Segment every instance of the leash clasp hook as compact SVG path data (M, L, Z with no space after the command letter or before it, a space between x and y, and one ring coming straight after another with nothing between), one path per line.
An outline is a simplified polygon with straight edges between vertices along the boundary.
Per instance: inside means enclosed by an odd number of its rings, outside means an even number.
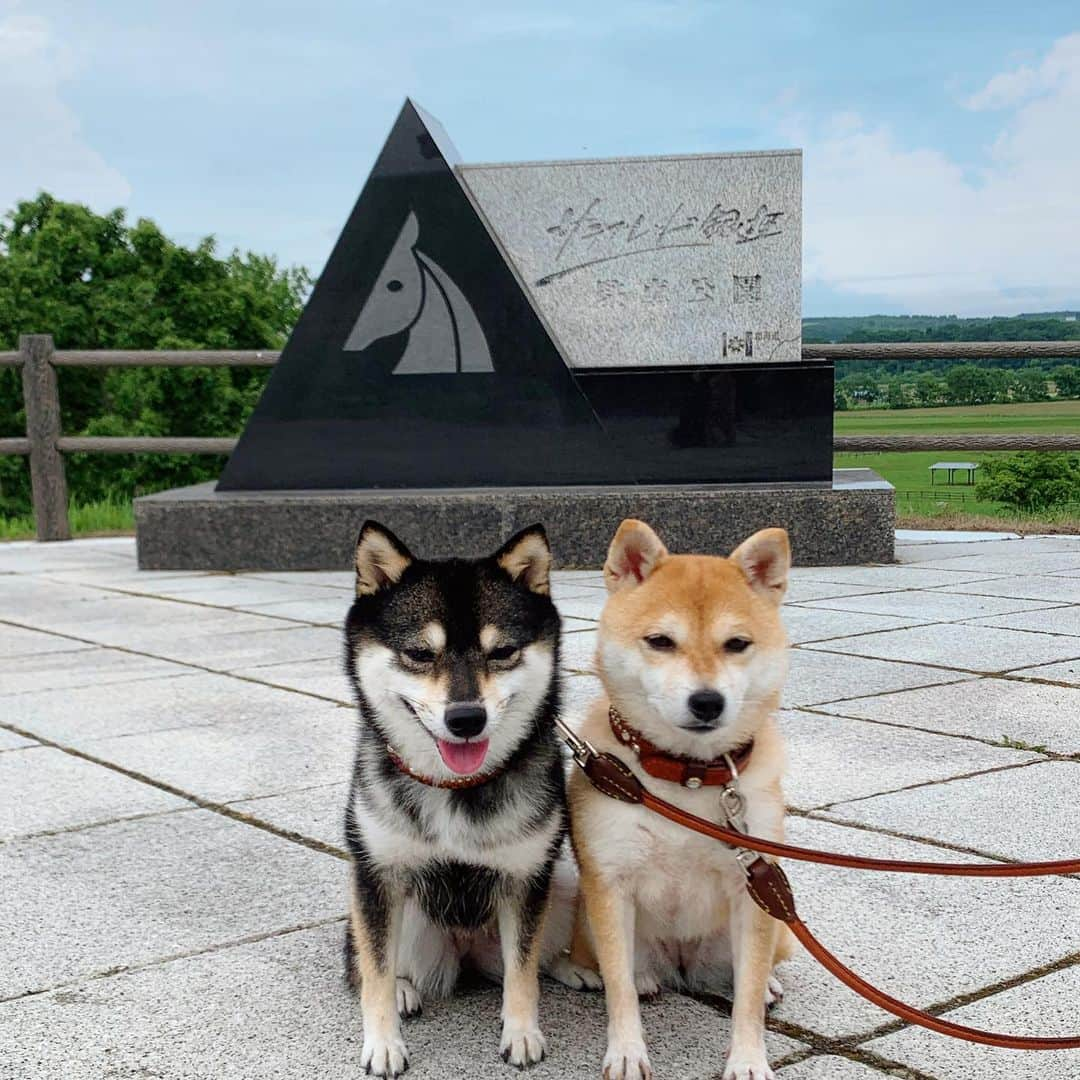
M588 761L597 756L597 751L588 741L581 738L566 722L559 714L555 714L554 719L555 724L561 736L570 749L572 757L578 766L584 768Z

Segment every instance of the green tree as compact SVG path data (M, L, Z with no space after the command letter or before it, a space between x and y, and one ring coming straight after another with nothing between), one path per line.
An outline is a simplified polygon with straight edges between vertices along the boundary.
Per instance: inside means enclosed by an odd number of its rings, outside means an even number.
M910 407L906 389L906 381L900 377L895 377L888 380L885 387L885 399L887 407L891 409L902 409Z
M1080 502L1080 457L1066 453L1035 452L1025 451L998 458L988 458L981 461L976 488L977 499L1003 504L1008 507L1028 511L1040 511L1062 503Z
M1056 366L1050 373L1050 379L1054 382L1057 397L1071 399L1080 397L1080 367L1073 365L1063 365Z
M1021 400L1028 402L1035 402L1044 401L1049 399L1047 372L1038 367L1028 367L1017 372L1015 376L1016 387L1015 394Z
M947 404L964 405L975 405L987 402L992 397L992 387L990 379L986 371L972 364L962 364L950 368L945 375L945 383L947 395Z
M931 373L925 372L917 375L914 381L914 397L918 404L927 407L938 405L944 393L944 386L941 380Z
M271 256L235 252L220 258L212 236L189 249L169 239L147 218L128 226L122 209L103 215L45 194L19 204L0 223L0 349L14 349L22 333L51 333L60 349L280 348L299 315L311 278L303 268L282 269ZM64 433L103 435L237 435L265 383L266 370L238 368L62 369L59 374ZM212 478L220 472L222 460L206 457L73 455L68 461L69 488L81 500L129 496L167 486ZM30 504L25 462L0 457L0 511L24 512ZM25 431L19 375L15 369L0 369L0 437Z

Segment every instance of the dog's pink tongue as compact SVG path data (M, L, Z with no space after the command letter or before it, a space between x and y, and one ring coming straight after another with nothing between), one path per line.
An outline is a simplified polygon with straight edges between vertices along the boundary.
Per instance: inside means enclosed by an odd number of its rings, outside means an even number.
M439 739L437 744L444 763L454 772L461 775L467 775L477 772L485 759L489 744L487 739L463 743L453 743Z

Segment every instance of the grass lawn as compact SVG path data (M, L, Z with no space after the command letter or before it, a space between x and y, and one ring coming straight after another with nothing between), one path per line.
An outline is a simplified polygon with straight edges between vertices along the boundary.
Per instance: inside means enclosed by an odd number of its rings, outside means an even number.
M1069 434L1080 432L1080 400L1036 403L892 410L880 409L851 410L834 414L836 435L919 434L970 432L975 433L1021 433ZM951 453L946 456L964 458L963 454Z
M898 511L903 509L906 503L926 502L929 507L935 505L935 500L930 497L931 490L929 466L943 460L970 460L978 462L994 455L982 452L974 454L957 451L934 451L928 452L838 454L833 458L837 468L863 467L872 469L896 487ZM974 487L957 484L950 487L939 482L936 503L943 507L952 506L974 513L993 515L998 512L994 504L974 501ZM964 498L949 498L950 494Z
M1032 516L1019 515L994 504L976 501L973 487L961 485L931 487L929 465L946 460L980 462L997 455L993 453L957 450L925 452L836 454L836 467L867 467L875 470L897 488L897 520L900 527L1012 529L1022 531L1080 531L1080 519L1073 510ZM1064 434L1080 432L1080 401L1054 401L1035 403L900 410L866 409L835 413L835 434L840 435L980 433L1031 433Z
M73 503L69 504L69 517L73 536L117 535L132 534L134 530L133 506L130 501L125 503L103 501L84 505ZM36 535L33 516L0 517L0 541L34 539Z

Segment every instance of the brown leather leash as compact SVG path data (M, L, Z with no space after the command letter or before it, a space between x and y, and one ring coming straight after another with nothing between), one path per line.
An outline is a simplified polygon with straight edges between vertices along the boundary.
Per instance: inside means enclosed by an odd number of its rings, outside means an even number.
M956 864L868 858L812 849L751 836L740 829L724 827L688 812L650 792L617 755L598 751L574 732L559 718L556 722L577 764L598 791L619 801L640 805L686 828L732 846L747 879L747 890L757 905L774 918L786 924L812 957L852 991L900 1019L958 1039L1010 1049L1029 1050L1080 1049L1080 1035L1061 1037L1012 1036L978 1029L945 1020L889 996L846 966L819 941L797 914L793 891L781 867L760 857L764 854L855 869L965 877L1018 877L1080 873L1080 859L1010 864ZM721 800L730 823L740 822L742 797L732 785L722 791Z

